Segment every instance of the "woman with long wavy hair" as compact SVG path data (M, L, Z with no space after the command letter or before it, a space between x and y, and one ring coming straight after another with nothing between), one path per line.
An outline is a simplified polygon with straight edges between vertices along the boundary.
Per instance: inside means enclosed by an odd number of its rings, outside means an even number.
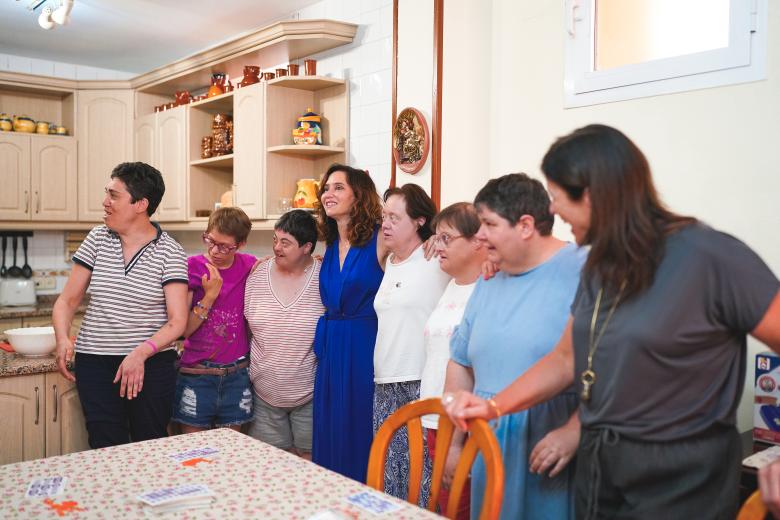
M581 397L580 411L581 431L575 480L577 518L734 518L737 512L741 447L735 417L746 370L746 337L748 333L780 353L780 282L762 260L742 242L693 219L671 213L659 200L646 158L636 145L620 131L604 125L589 125L555 141L541 163L552 198L551 209L570 225L577 242L591 247L567 326L556 348L488 402L463 392L447 405L450 416L463 428L467 417L490 418L528 408L547 399L574 383ZM536 454L536 465L555 455L555 448Z
M321 181L319 215L320 235L327 245L320 274L320 294L326 311L317 324L314 347L318 362L315 379L312 461L358 481L365 481L369 452L373 436L372 419L374 381L373 359L377 330L377 316L373 307L374 299L383 277L383 269L387 254L379 229L382 216L382 204L373 181L365 171L336 163L327 170Z

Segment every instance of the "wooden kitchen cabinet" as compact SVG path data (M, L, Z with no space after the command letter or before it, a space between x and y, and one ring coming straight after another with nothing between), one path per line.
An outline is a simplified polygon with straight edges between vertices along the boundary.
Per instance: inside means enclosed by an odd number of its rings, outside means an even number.
M30 137L26 135L14 135L4 131L0 136L0 185L4 189L0 189L0 219L11 220L29 220L30 200Z
M120 163L133 160L133 153L134 92L129 90L79 90L77 95L78 161L78 220L98 222L102 221L103 211L104 189L109 180L112 170Z
M0 219L25 221L34 220L75 220L77 216L76 142L73 138L60 136L42 136L35 134L20 134L14 135L3 132L0 136L0 184L3 188L0 192Z
M31 136L31 189L32 193L31 212L32 220L65 220L75 221L78 215L77 194L77 144L74 138L58 136Z
M46 456L45 435L46 428L45 415L45 376L41 374L22 376L11 376L0 378L0 416L3 420L0 424L0 464L5 464L40 458Z
M188 153L187 144L187 113L185 105L164 112L149 114L136 119L134 125L134 160L152 165L161 172L165 185L165 193L153 219L163 222L187 220Z
M82 411L75 385L56 372L51 373L4 377L0 378L0 417L4 418L0 426L0 465L51 456L61 455L89 449L88 440Z
M234 92L234 147L233 192L235 204L243 209L251 219L257 219L264 218L266 211L264 205L263 189L264 183L263 150L259 143L264 142L264 128L265 124L264 111L264 91L265 83L259 83L242 88Z

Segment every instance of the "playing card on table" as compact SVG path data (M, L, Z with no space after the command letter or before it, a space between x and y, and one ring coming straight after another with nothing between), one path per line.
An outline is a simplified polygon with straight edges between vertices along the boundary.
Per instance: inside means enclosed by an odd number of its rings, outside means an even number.
M170 457L174 459L176 462L180 462L206 456L213 455L219 452L219 450L209 447L203 447L178 453L170 454Z
M163 504L168 504L174 502L188 500L201 499L205 497L211 497L214 495L207 486L199 484L188 484L180 486L159 489L139 495L137 498L146 504L153 506L157 506Z
M369 512L376 514L382 514L396 511L404 507L388 499L377 493L368 491L366 491L347 497L346 501Z
M64 477L58 476L35 479L31 482L26 492L26 498L50 497L60 494L63 490L67 479Z

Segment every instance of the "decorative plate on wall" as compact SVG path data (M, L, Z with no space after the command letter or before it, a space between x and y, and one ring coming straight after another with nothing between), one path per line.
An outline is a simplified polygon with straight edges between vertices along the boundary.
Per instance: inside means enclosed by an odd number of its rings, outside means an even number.
M424 116L421 112L413 108L404 108L399 114L393 129L393 155L398 166L403 172L413 174L418 172L424 165L429 151L430 141L428 126Z

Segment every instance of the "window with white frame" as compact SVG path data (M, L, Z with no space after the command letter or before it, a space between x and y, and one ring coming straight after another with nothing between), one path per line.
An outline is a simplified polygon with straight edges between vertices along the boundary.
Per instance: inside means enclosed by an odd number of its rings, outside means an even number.
M566 0L566 66L564 87L566 108L760 80L766 78L767 0Z

